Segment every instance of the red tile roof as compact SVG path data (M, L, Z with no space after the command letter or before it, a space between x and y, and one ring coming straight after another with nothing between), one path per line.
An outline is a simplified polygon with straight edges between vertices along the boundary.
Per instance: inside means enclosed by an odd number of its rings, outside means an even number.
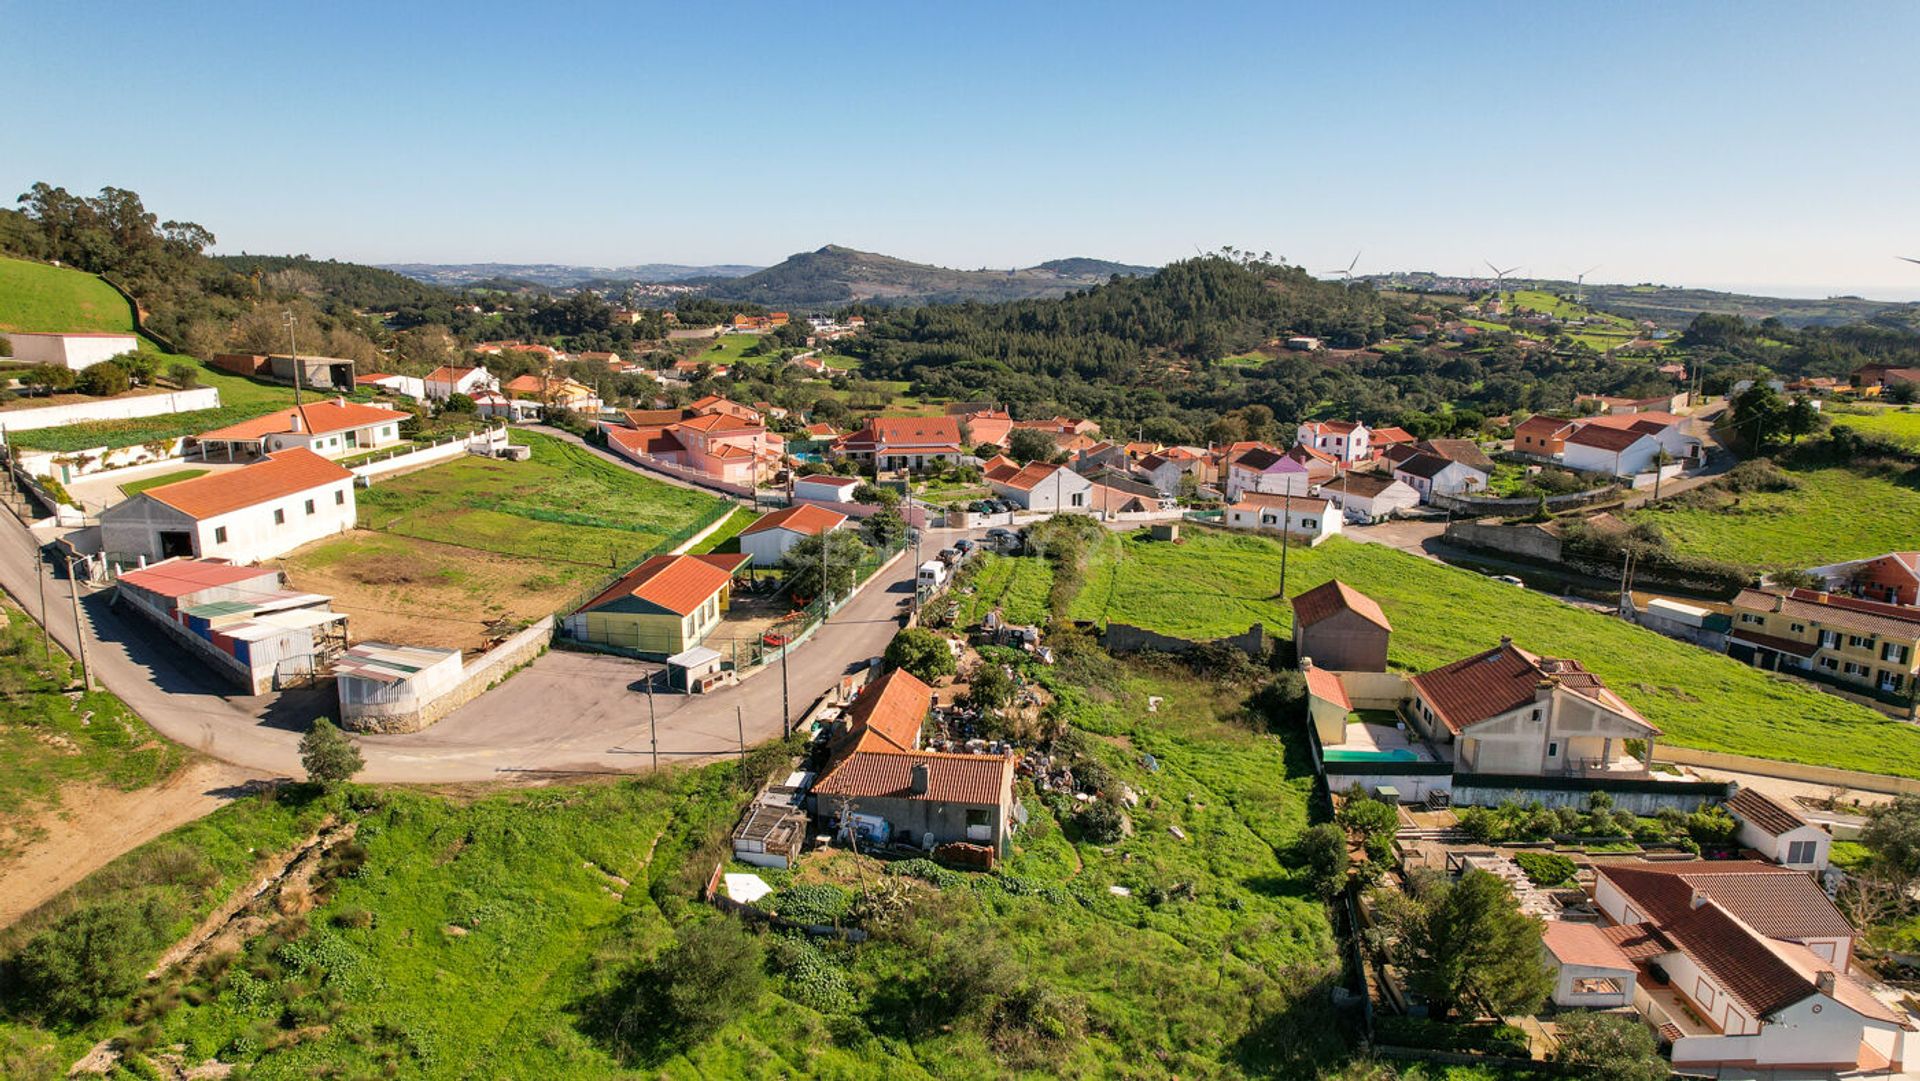
M1305 679L1308 690L1313 696L1334 704L1350 712L1352 707L1343 685L1336 674L1329 670L1315 666L1307 669L1305 673Z
M1529 417L1515 428L1516 439L1523 436L1538 440L1547 440L1574 427L1575 422L1567 419L1541 414L1536 414Z
M1771 836L1778 837L1793 830L1810 826L1811 821L1791 807L1753 788L1741 788L1726 803L1727 810L1738 818Z
M686 447L669 431L661 428L634 429L616 426L605 429L608 441L631 452L652 456L685 451Z
M930 686L905 669L895 669L868 683L847 710L849 749L872 751L912 751L918 747L920 735L933 701L933 692Z
M682 616L688 615L728 584L733 573L752 558L747 554L715 554L701 555L659 555L649 558L602 593L581 607L580 611L588 611L619 599L633 597Z
M1336 578L1292 598L1295 627L1310 626L1341 611L1350 611L1390 632L1392 627L1378 604L1372 598Z
M334 400L328 400L284 409L232 425L198 434L195 439L247 441L294 431L293 418L297 412L301 418L301 430L307 433L320 434L364 428L405 419L407 414L380 406Z
M855 751L829 766L827 771L811 788L816 795L918 800L992 806L1001 803L1011 785L1015 762L1013 756L975 755L926 752L898 753ZM926 793L912 793L913 770L916 765L927 766L928 784Z
M835 529L848 520L847 515L813 504L802 503L769 513L743 530L740 535L752 535L775 529L782 529L808 536L812 536Z
M928 417L874 417L861 430L848 437L846 442L856 444L871 443L880 447L902 449L921 447L936 447L957 448L960 439L957 418L950 416Z
M1551 955L1562 964L1618 970L1630 970L1635 967L1633 962L1615 941L1606 934L1606 929L1594 924L1572 922L1564 920L1549 920L1543 925L1542 942Z
M1030 491L1040 484L1053 477L1057 471L1065 470L1066 466L1035 462L1027 465L1009 474L1001 474L991 475L988 479L1019 491Z
M1643 439L1650 438L1649 434L1627 428L1620 428L1588 423L1566 437L1566 443L1585 446L1611 452L1623 451Z
M197 560L177 559L152 565L141 569L123 572L118 580L158 595L175 598L210 588L258 579L267 575L277 576L277 572L260 568Z
M1539 657L1505 642L1492 649L1413 677L1411 683L1446 726L1455 733L1481 721L1522 707L1536 700L1536 691L1548 681L1658 731L1576 660Z
M455 366L440 366L429 373L424 379L429 382L437 382L456 383L478 369L473 367Z
M1402 428L1394 426L1372 429L1369 440L1370 446L1379 447L1399 443L1410 443L1416 440L1414 436Z
M205 519L341 481L350 481L354 475L348 470L304 448L293 448L268 454L264 459L235 470L214 473L149 489L139 494L175 508L197 519Z

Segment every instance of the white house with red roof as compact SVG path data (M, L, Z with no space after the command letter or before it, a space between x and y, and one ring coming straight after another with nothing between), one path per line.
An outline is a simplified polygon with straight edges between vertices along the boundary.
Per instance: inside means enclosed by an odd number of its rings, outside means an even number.
M440 366L431 371L424 379L425 395L432 400L443 402L456 393L471 397L486 391L499 391L499 381L482 365L469 367L465 366Z
M426 399L425 381L420 377L386 373L368 373L354 375L355 386L383 390L418 401Z
M932 460L956 461L961 452L959 423L954 416L912 417L883 417L872 418L858 430L838 440L834 446L837 454L862 462L871 462L879 471L919 470Z
M753 566L764 567L778 566L787 551L804 538L834 531L846 525L849 519L847 515L815 504L801 503L766 514L739 534L740 551L752 556Z
M989 472L986 478L990 489L1003 498L1028 511L1043 512L1084 512L1092 509L1093 482L1065 465L1034 462L1007 473L1004 465Z
M365 404L334 398L292 407L196 435L192 440L199 457L231 461L301 447L326 458L340 458L401 442L400 423L409 416L384 404Z
M1313 497L1279 495L1256 492L1248 492L1226 509L1226 524L1231 528L1287 534L1313 547L1341 531L1342 512L1327 500Z
M794 480L792 493L795 500L807 500L834 503L854 503L853 492L863 483L860 478L822 474L798 477Z
M1905 1042L1916 1030L1914 1019L1854 973L1851 962L1858 933L1807 872L1754 861L1686 861L1597 863L1591 900L1607 921L1594 933L1557 930L1550 921L1543 939L1550 964L1561 970L1554 1001L1563 1005L1590 1005L1582 996L1617 988L1668 1047L1675 1069L1696 1073L1731 1068L1748 1077L1782 1071L1799 1074L1898 1073L1904 1069ZM1567 967L1611 973L1569 985L1563 976Z
M1229 501L1239 501L1246 493L1308 495L1312 485L1309 469L1305 464L1272 447L1256 444L1230 457L1226 463L1225 489Z
M1799 870L1817 872L1825 871L1830 864L1832 836L1825 828L1814 823L1794 805L1752 788L1740 788L1726 803L1726 809L1740 826L1736 838L1741 847L1755 851L1779 864Z
M62 332L50 333L15 331L3 331L0 335L11 343L13 361L26 364L44 364L78 370L125 353L138 351L138 339L132 334L109 332Z
M1342 463L1347 464L1367 460L1371 455L1370 431L1363 423L1340 420L1305 421L1298 426L1297 439L1299 444L1330 455Z
M1651 433L1599 424L1587 424L1566 435L1560 460L1568 469L1605 474L1617 477L1630 477L1652 469L1663 450L1661 443Z
M216 558L246 564L276 557L311 541L352 529L356 519L352 472L302 447L271 452L264 458L247 466L146 489L100 513L102 551L110 562L133 564L175 557Z

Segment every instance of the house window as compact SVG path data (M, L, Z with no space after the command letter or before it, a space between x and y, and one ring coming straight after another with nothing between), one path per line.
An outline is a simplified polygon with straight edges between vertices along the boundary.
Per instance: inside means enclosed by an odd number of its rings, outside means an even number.
M1713 986L1702 977L1698 977L1696 983L1694 998L1705 1010L1710 1011L1714 1008L1715 992Z
M1880 687L1887 691L1900 691L1904 680L1900 674L1882 670L1880 677Z
M1890 642L1881 644L1881 659L1894 663L1906 663L1910 653L1910 647Z
M1573 983L1572 992L1577 995L1586 995L1619 994L1623 991L1619 980L1607 978L1576 978Z
M1839 648L1840 638L1838 632L1823 630L1819 632L1819 643L1822 648L1832 649Z
M1303 529L1312 530L1319 528L1317 519L1309 519L1301 519L1300 524Z
M345 501L345 491L344 489L335 491L335 502L337 506L344 505Z
M1550 741L1547 745L1546 754L1548 759L1557 758L1558 746L1557 742Z
M1827 671L1835 671L1838 667L1838 663L1834 658L1823 656L1818 659L1818 664L1821 669Z
M967 827L984 827L990 825L990 814L985 808L968 808L965 813Z
M273 512L273 520L275 525L280 525L285 523L285 517L284 510L276 508Z
M227 542L227 531L226 527L222 526L214 528L214 540L216 544L223 544Z
M310 516L316 513L316 504L313 499L305 500L304 507L306 514Z
M1817 842L1809 840L1789 842L1785 863L1789 865L1801 865L1814 863L1816 859Z
M1790 628L1793 632L1798 633L1804 632L1805 628L1804 624L1796 622L1790 624Z
M1843 665L1843 672L1848 675L1861 676L1867 675L1869 671L1867 667L1852 661L1846 661Z
M1848 635L1848 646L1853 648L1870 647L1871 642L1869 638L1857 635Z

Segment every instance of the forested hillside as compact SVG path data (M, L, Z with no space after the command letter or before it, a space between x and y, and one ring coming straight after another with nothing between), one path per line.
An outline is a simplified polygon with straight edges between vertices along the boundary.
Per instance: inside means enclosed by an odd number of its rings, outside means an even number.
M829 244L815 251L796 254L777 265L736 279L706 279L706 295L717 299L749 302L775 308L828 309L858 302L881 304L933 304L969 301L992 302L1037 297L1056 297L1072 290L1106 282L1112 275L1142 273L1148 269L1087 258L1055 260L1035 267L1012 270L955 270Z

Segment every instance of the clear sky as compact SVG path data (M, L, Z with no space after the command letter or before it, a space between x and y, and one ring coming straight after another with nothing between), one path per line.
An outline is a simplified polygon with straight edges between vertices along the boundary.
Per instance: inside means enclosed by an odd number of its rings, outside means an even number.
M1165 3L514 3L0 0L0 183L8 196L41 179L87 193L109 184L136 189L161 216L198 220L220 236L220 251L295 252L367 262L766 263L831 242L955 267L1010 266L1077 254L1154 264L1231 243L1325 272L1362 253L1359 270L1475 271L1487 260L1561 278L1598 264L1592 278L1920 299L1920 236L1920 3L1169 4Z

